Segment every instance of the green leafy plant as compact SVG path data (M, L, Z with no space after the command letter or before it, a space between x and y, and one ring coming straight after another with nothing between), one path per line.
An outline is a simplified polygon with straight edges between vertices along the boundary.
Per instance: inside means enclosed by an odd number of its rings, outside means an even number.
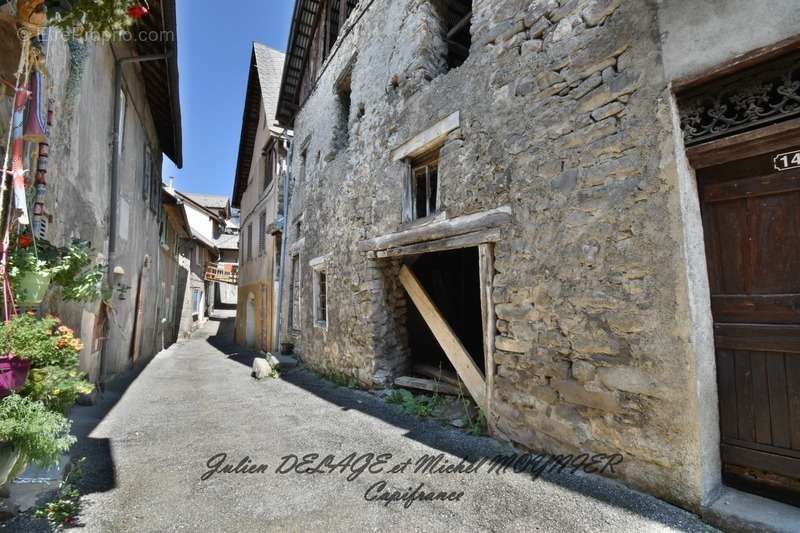
M436 394L430 397L420 395L415 397L410 391L403 389L394 389L387 399L387 402L398 405L407 413L422 418L429 418L440 402L440 397Z
M60 286L62 290L61 296L65 301L86 302L96 300L102 296L102 282L106 266L101 264L93 265L93 254L88 242L75 240L68 247L56 248L43 241L24 247L17 245L12 251L9 258L9 277L17 299L25 299L24 289L22 285L23 278L30 273L34 273L49 276L53 285Z
M84 379L86 375L73 368L51 367L32 369L29 375L25 386L19 393L36 401L40 401L49 409L56 412L64 412L75 403L79 395L91 393L94 389L93 385Z
M67 369L76 368L78 363L78 352L83 348L80 340L75 337L71 329L61 324L60 320L51 316L40 319L31 314L23 314L4 323L0 329L0 353L13 353L22 358L32 360L32 368L57 367Z
M71 422L61 414L48 410L45 404L14 394L0 400L0 442L8 442L20 449L27 459L43 467L47 467L55 463L70 447L77 440L69 434Z
M60 484L55 499L48 502L37 508L34 514L37 518L46 519L52 524L56 526L67 526L74 525L75 520L81 509L80 492L75 484L83 477L82 463L85 461L85 457L72 462L68 472Z
M324 374L324 377L338 386L348 388L355 389L359 387L359 383L357 379L353 376L345 373L334 370L330 370Z

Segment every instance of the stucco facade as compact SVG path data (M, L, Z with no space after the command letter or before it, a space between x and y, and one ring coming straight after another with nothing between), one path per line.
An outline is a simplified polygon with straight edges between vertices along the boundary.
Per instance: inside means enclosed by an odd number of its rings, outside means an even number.
M462 239L481 261L481 284L488 287L483 304L485 365L487 418L494 434L526 448L557 453L622 453L625 461L618 468L622 481L690 509L699 509L720 487L719 432L712 324L702 227L693 170L686 157L671 82L706 71L745 52L797 34L797 7L790 1L769 3L780 24L753 29L747 3L701 2L702 8L724 16L686 19L696 3L605 0L473 0L468 58L459 66L449 69L437 3L415 0L358 2L318 67L297 83L297 110L290 102L277 112L283 124L294 129L286 268L282 306L282 335L310 367L354 375L364 386L382 387L409 370L412 358L412 304L397 276L402 265L419 265L425 253L458 247L453 237L438 248L431 243L458 224L480 234ZM423 221L409 218L408 163L433 146L438 150L436 212ZM319 303L320 271L326 302ZM296 260L298 280L288 274Z

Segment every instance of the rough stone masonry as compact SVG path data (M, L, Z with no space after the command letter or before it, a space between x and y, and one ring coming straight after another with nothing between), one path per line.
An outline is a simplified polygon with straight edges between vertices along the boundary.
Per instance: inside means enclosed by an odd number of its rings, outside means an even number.
M448 134L439 154L439 208L449 219L510 204L514 220L494 247L493 305L496 316L496 370L492 401L498 434L524 447L554 453L623 453L622 475L627 483L689 508L697 508L703 497L701 424L684 254L685 250L675 156L676 129L662 58L657 2L610 0L473 0L470 54L463 66L447 71L438 5L430 0L362 1L348 19L339 47L327 59L315 88L296 115L292 177L294 184L289 211L289 255L296 254L301 264L301 324L284 332L307 363L324 371L346 372L369 386L384 386L407 367L409 354L406 326L406 298L397 276L402 260L370 258L356 248L357 242L401 230L405 162L392 160L391 151L447 116L459 112L459 127ZM311 259L327 256L327 326L314 328ZM348 117L341 116L339 83L349 76L352 102ZM283 315L289 314L289 298L283 299ZM288 275L283 294L291 294Z

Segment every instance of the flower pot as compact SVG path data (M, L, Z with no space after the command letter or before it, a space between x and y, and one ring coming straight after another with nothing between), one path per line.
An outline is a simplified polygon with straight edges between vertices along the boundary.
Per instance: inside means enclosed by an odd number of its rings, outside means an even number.
M17 280L15 297L17 306L24 307L38 306L41 303L48 288L50 283L51 274L47 273L30 271L22 273Z
M31 361L29 360L16 357L12 354L5 354L0 357L0 398L7 396L24 385L31 367Z
M12 443L0 443L0 486L6 484L10 477L13 470L19 459L21 454L20 450L11 444Z

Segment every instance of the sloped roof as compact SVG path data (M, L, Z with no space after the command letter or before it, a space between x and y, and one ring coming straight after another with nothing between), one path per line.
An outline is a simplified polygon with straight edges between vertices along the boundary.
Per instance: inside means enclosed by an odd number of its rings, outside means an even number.
M197 193L182 193L186 196L203 207L219 209L226 208L228 205L229 200L227 196L221 195L216 195Z
M223 250L239 250L239 234L223 234L218 238L216 239L215 243L218 249Z
M277 134L282 130L273 124L275 119L285 56L280 52L254 41L252 50L249 75L242 121L242 127L232 201L233 207L239 207L241 198L247 183L254 151L259 118L262 106L265 111L271 131Z

